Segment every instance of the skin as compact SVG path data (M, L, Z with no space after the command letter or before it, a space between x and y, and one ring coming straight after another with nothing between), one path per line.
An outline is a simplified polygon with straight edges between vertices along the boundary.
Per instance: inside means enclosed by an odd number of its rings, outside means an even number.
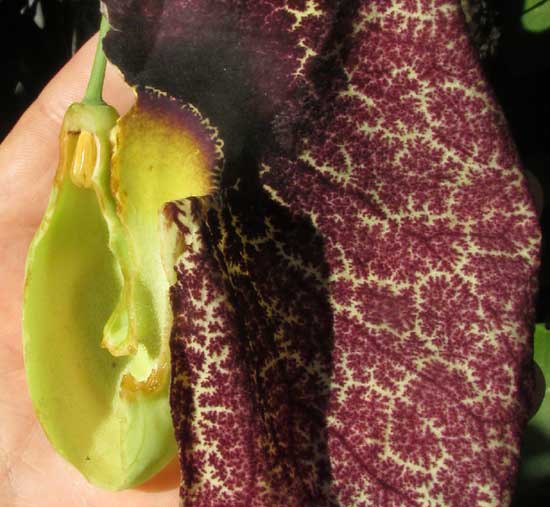
M58 135L64 112L71 103L82 100L96 44L95 36L77 53L48 85L0 146L0 419L0 504L12 507L56 507L62 504L77 507L128 507L176 507L178 503L179 468L176 460L149 482L137 489L114 493L103 491L89 484L77 471L54 452L36 420L26 386L21 339L21 307L25 257L30 242L44 212L58 158ZM114 68L108 65L103 98L122 114L129 109L134 100L134 95ZM542 196L537 182L530 181L538 208L542 208ZM538 393L533 409L540 404L544 391L539 374Z
M21 340L21 307L25 260L28 247L45 209L58 159L58 136L64 112L71 103L82 100L89 74L96 44L94 36L54 78L22 117L0 146L0 422L0 504L12 507L35 506L50 507L64 505L93 507L97 506L174 507L178 505L179 468L176 460L149 482L137 489L114 493L101 490L91 485L69 464L56 454L48 442L34 414L26 385ZM114 67L108 65L103 98L122 114L128 110L134 101L133 93Z

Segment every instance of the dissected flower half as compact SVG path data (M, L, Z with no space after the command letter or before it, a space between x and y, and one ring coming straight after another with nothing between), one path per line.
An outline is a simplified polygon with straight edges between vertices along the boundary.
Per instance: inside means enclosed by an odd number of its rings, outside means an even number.
M62 129L60 162L46 214L30 247L27 263L23 322L25 365L32 400L41 424L54 448L95 484L110 489L128 488L145 481L167 464L177 452L168 400L170 372L169 338L173 321L168 291L176 276L173 267L182 251L176 227L162 213L162 204L174 199L211 194L218 184L219 147L215 132L195 110L153 90L138 90L136 105L119 120L116 111L107 105L73 104L66 113Z

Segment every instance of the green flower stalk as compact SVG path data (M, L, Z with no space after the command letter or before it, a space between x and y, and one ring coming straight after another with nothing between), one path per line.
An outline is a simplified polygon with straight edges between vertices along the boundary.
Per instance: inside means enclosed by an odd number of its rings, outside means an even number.
M103 39L109 28L108 22L106 18L102 17L100 26L98 42L91 73L85 94L82 102L91 105L104 104L102 97L102 93L106 67L106 57L102 47Z

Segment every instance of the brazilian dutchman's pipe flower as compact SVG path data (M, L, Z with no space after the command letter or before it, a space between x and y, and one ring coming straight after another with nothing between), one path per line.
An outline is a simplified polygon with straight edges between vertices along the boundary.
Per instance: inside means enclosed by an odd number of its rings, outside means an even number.
M519 457L519 446L528 411L533 305L539 261L540 233L535 212L512 140L467 37L459 1L315 0L104 0L111 29L104 40L106 54L138 92L137 106L113 127L110 172L91 170L86 158L100 152L93 129L74 138L85 162L69 162L65 184L74 205L64 209L60 190L49 208L50 217L31 248L25 317L29 379L40 417L53 443L94 481L116 488L136 483L165 462L174 448L169 418L168 395L182 472L182 506L418 506L509 505ZM89 472L125 421L119 447L109 447L114 479ZM62 358L55 372L33 356L33 349ZM90 411L85 427L76 432L73 408ZM63 426L64 441L52 435Z

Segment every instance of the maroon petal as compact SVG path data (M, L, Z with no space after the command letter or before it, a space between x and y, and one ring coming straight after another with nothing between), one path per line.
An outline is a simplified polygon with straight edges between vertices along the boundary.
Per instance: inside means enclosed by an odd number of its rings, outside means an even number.
M174 216L190 246L178 267L178 282L173 291L174 312L172 405L184 473L181 494L185 506L249 505L438 506L509 505L525 420L531 358L531 336L540 236L535 211L502 115L484 79L466 35L459 0L415 1L210 1L120 2L106 1L113 27L105 44L110 58L124 71L130 83L159 88L197 107L218 128L225 143L225 186L240 182L239 190L224 191L216 200L182 202Z
M177 269L178 283L171 289L175 320L172 339L173 375L171 397L176 433L179 437L183 478L181 494L185 506L242 505L338 505L332 485L327 426L333 346L333 321L327 288L328 270L324 261L322 242L307 219L292 217L289 212L266 198L248 201L242 192L226 191L216 200L190 200L170 205L173 219L182 232L186 248Z

